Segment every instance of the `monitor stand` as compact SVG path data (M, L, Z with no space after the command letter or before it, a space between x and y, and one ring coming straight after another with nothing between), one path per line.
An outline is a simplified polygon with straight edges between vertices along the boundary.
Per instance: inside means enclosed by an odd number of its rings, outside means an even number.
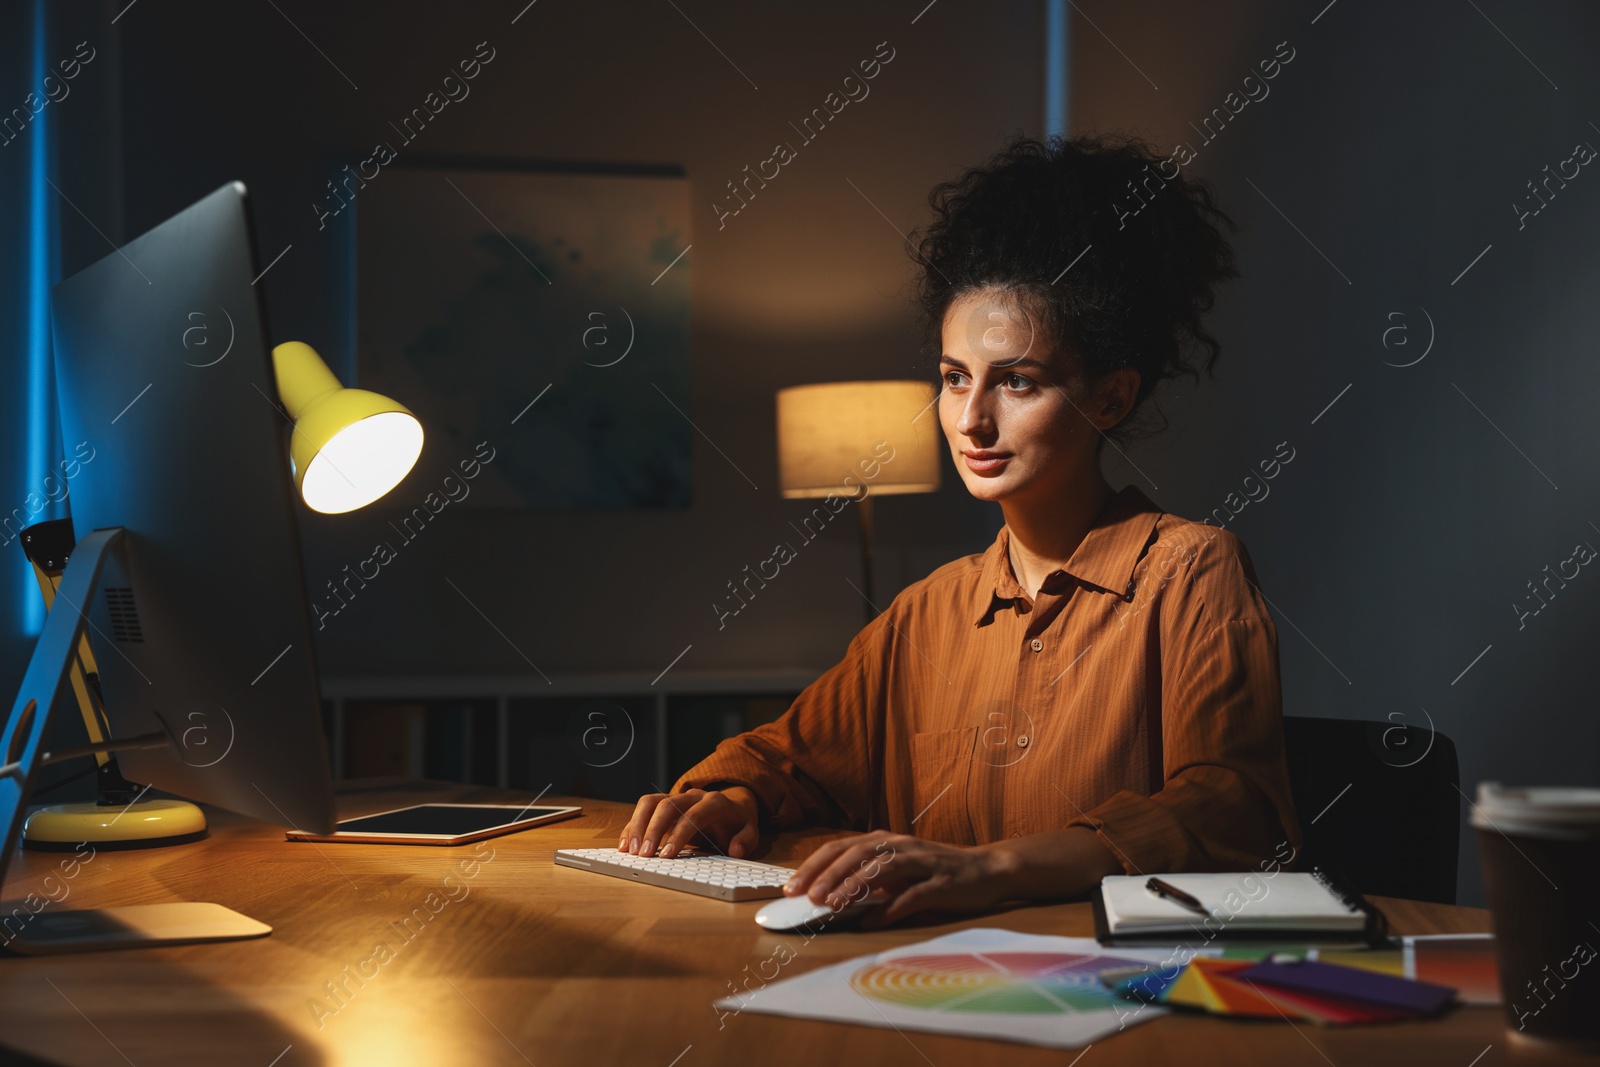
M4 825L3 849L0 853L0 886L26 816L26 799L47 756L42 747L52 712L61 697L87 620L79 606L92 604L102 570L112 554L120 551L123 529L113 528L93 531L78 543L62 575L59 594L65 603L51 605L13 708L0 733L0 820ZM77 952L101 949L261 937L272 928L214 903L174 903L115 907L95 910L53 911L35 894L22 901L0 902L0 946L24 953ZM110 739L86 747L92 752L176 744L165 732L124 739Z
M0 940L8 950L25 955L40 955L264 937L271 933L271 927L214 903L181 902L60 911L43 910L28 921L16 935Z

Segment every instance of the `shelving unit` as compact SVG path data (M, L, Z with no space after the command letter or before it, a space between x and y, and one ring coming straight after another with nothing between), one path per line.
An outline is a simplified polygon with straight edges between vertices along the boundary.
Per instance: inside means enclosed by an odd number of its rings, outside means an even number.
M777 668L667 673L663 676L627 672L541 676L537 674L374 676L329 677L322 680L322 693L329 706L330 753L335 776L342 777L350 754L348 727L353 706L365 704L455 705L463 710L458 738L463 781L481 760L475 723L492 722L495 786L509 788L513 778L513 734L522 716L538 716L541 702L571 718L581 710L587 718L601 717L585 734L614 726L605 707L615 707L626 721L630 747L646 734L651 745L648 781L669 788L673 705L719 706L722 718L713 732L704 721L692 723L708 743L752 725L750 707L762 721L775 715L822 673L821 669L794 667ZM463 705L480 704L488 714L475 714ZM550 720L531 723L549 734ZM420 741L427 727L410 724ZM611 765L595 761L589 767L603 770ZM636 711L649 720L643 723L633 721Z

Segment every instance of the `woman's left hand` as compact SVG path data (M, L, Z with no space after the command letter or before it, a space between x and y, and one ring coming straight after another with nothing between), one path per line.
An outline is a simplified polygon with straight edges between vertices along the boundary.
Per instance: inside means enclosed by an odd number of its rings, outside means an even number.
M869 929L892 923L920 911L973 912L987 910L1009 899L1000 854L983 849L955 846L884 831L876 831L826 843L803 862L783 889L788 896L808 895L813 902L837 907L875 897L887 896L887 903L864 915L861 926Z

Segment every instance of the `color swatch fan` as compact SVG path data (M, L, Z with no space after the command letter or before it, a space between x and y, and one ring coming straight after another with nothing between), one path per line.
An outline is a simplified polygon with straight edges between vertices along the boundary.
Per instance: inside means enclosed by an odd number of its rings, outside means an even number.
M1127 978L1117 986L1124 996L1142 1003L1196 1009L1213 1014L1306 1021L1321 1025L1398 1021L1438 1013L1457 998L1455 988L1370 969L1276 955L1266 961L1196 958L1174 977L1158 972Z

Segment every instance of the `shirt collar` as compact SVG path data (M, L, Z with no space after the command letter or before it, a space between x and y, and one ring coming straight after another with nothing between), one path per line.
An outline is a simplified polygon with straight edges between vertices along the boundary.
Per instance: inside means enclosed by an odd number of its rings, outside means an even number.
M1134 567L1143 554L1162 509L1132 483L1121 490L1107 504L1063 568L1052 572L1045 580L1040 591L1054 591L1067 577L1120 596L1127 595ZM1026 595L1015 576L1009 558L1010 527L1003 525L985 556L974 611L977 626L989 621L997 605L1009 605Z

